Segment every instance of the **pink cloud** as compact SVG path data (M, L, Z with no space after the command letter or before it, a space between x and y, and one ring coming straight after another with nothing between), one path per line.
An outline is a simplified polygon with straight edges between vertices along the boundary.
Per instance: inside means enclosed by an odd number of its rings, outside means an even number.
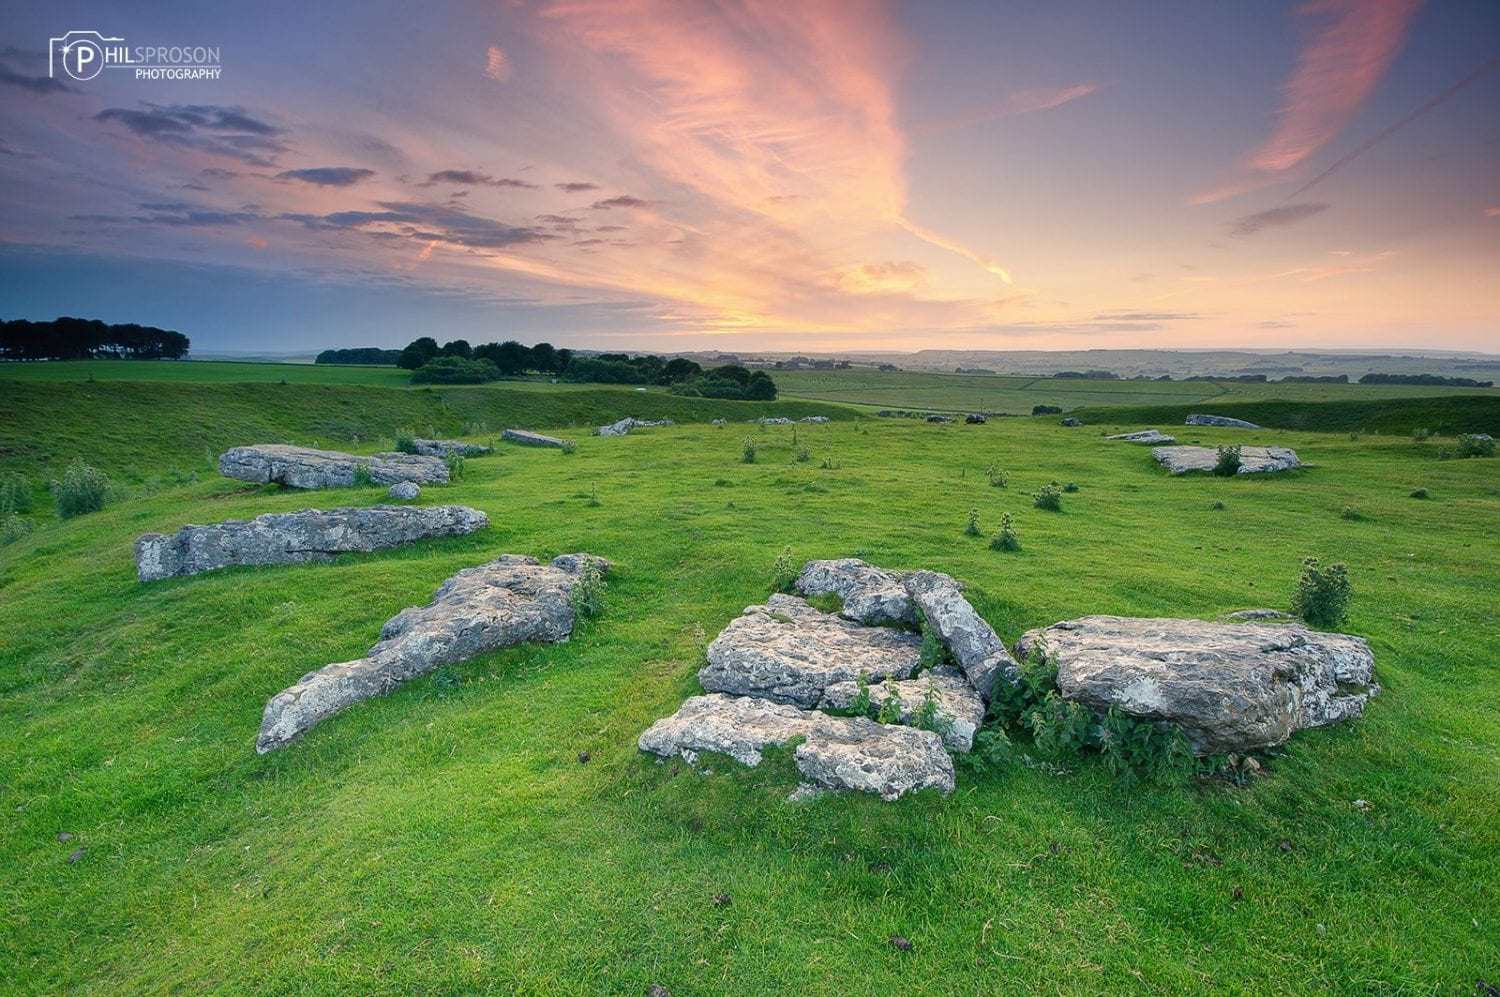
M1210 204L1274 183L1337 137L1380 83L1401 47L1421 0L1315 0L1298 8L1297 15L1314 22L1291 75L1283 85L1276 131L1247 157L1240 176L1190 198L1192 204Z
M1103 87L1095 83L1083 83L1066 87L1035 89L1015 92L990 106L961 115L936 121L914 129L920 134L933 134L1004 118L1053 109L1098 92Z
M493 45L488 47L486 58L486 75L497 82L506 82L513 73L513 65L506 53L498 47Z

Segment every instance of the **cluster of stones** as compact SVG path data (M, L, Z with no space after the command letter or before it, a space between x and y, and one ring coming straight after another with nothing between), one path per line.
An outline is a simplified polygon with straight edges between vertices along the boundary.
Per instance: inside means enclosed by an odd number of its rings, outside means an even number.
M379 505L365 508L309 509L295 512L265 514L250 520L230 520L210 525L186 525L171 536L153 532L139 537L134 546L139 580L143 582L186 576L233 566L293 564L331 560L337 554L356 552L366 553L427 539L464 535L488 526L485 513L462 505L407 507Z
M1142 721L1178 726L1199 755L1252 752L1282 744L1297 731L1360 716L1368 699L1378 693L1369 646L1359 637L1311 631L1269 610L1246 611L1229 622L1089 616L1026 632L1011 653L950 576L930 571L893 572L853 559L807 562L795 584L802 595L836 594L844 601L838 615L822 612L798 596L777 594L734 619L709 646L699 680L705 691L640 735L639 748L663 757L682 756L693 764L701 751L717 752L755 766L767 747L801 739L793 758L813 788L866 790L890 799L924 788L952 791L954 770L949 752L968 752L996 687L1019 680L1018 658L1038 657L1055 668L1058 694L1102 714L1113 708ZM938 636L956 663L919 672L921 640L911 629L920 619ZM865 705L882 708L901 722L889 724L826 712ZM926 718L937 731L914 726Z
M255 750L262 754L287 745L326 717L369 698L387 693L405 681L489 651L529 641L566 642L575 625L574 589L587 574L607 572L609 562L585 553L564 554L543 565L534 557L506 554L488 563L462 570L445 581L427 605L403 610L384 625L379 638L364 658L329 665L304 675L299 681L271 698L264 710Z
M1128 442L1140 444L1157 445L1170 445L1176 442L1175 438L1153 428L1139 431L1106 436L1107 440Z
M449 482L449 472L445 461L437 457L395 452L388 452L365 456L279 444L263 444L232 448L220 456L219 472L226 477L262 484L275 483L299 489L318 489L353 486L356 482L358 469L363 468L373 484L392 485L407 481L423 484Z
M1015 677L1018 669L999 638L964 599L957 581L933 572L893 573L855 559L807 562L795 584L803 596L838 594L844 603L838 615L822 612L797 595L773 594L765 604L747 607L709 646L699 681L708 694L689 698L676 713L657 722L638 739L640 749L665 757L680 755L692 762L703 751L721 752L749 765L759 764L764 748L802 738L794 753L796 766L811 785L825 789L871 791L889 800L926 787L949 793L955 785L950 751L968 751L985 713L988 693L999 676ZM921 638L911 629L921 614L948 647L959 667L939 667L920 674ZM903 722L885 725L863 716L840 716L825 711L851 709L865 690L870 706L886 708ZM935 731L913 726L928 713Z
M654 421L637 419L633 417L625 417L610 425L599 427L596 431L596 435L604 437L624 436L634 429L648 428L673 425L673 420L667 419Z
M528 446L549 447L565 449L571 446L570 442L560 438L552 437L520 429L508 428L503 431L502 438L507 441Z
M822 424L830 421L828 416L808 416L797 419L786 417L762 417L749 420L752 424L764 425ZM716 424L720 424L721 420L715 420Z

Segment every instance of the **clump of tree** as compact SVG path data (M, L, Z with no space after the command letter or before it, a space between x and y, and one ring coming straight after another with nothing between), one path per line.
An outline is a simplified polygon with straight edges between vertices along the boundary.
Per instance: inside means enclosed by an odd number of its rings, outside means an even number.
M1381 384L1437 386L1474 387L1488 388L1493 386L1494 381L1483 381L1462 377L1451 377L1429 374L1408 374L1371 372L1360 377L1358 384Z
M465 339L452 340L440 346L433 337L420 337L407 345L399 354L396 366L417 372L441 360L438 371L420 381L414 376L413 383L478 383L471 380L455 382L440 379L456 371L462 371L469 377L476 376L481 369L493 368L494 374L486 379L508 376L519 376L527 373L560 374L568 368L573 359L572 350L554 348L550 343L541 343L528 347L516 341L491 342L473 346ZM451 362L481 363L481 367L465 367Z
M367 347L363 348L329 349L321 352L315 358L315 364L336 365L379 365L388 366L396 364L404 351L398 350Z
M777 396L777 388L770 376L764 371L751 371L739 365L727 365L705 370L699 375L683 380L672 387L672 393L696 397L742 400L774 400Z
M1339 374L1337 375L1291 375L1285 376L1280 380L1284 383L1348 383L1348 374Z
M438 356L413 372L411 379L412 384L481 384L499 379L502 375L494 363L484 359L472 359L456 356Z
M60 317L54 320L38 322L19 320L0 322L0 359L14 360L125 359L180 359L188 354L190 339L179 332L131 323L115 324L70 317Z
M1086 371L1058 371L1051 376L1056 379L1116 380L1121 379L1117 373L1106 370L1091 369Z

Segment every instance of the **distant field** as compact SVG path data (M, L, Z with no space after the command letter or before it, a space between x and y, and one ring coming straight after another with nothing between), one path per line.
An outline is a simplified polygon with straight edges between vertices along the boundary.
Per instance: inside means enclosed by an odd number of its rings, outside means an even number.
M82 360L48 362L0 364L0 379L51 381L99 380L170 381L189 383L262 382L285 382L289 384L348 384L386 386L407 386L410 372L393 367L218 361L158 361Z
M1500 434L1500 393L1484 395L1448 395L1435 397L1381 398L1311 401L1226 401L1213 407L1216 414L1237 418L1266 427L1324 432L1368 432L1406 435L1422 428L1443 436L1464 433ZM1149 406L1105 406L1073 410L1074 416L1089 425L1181 427L1191 408L1187 405L1153 405Z
M1426 397L1485 393L1486 389L1433 387L1290 383L1153 381L1104 381L982 375L936 374L851 370L843 371L779 371L772 373L783 395L881 407L1029 414L1035 404L1051 404L1067 409L1114 405L1162 405L1269 400L1308 401Z

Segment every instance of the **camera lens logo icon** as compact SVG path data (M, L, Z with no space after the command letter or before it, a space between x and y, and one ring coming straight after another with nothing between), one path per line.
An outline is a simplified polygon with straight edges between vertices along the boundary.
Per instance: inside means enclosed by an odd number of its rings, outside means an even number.
M56 62L60 62L62 70L72 79L82 83L96 78L105 66L105 44L110 43L122 43L125 39L117 37L106 37L95 31L71 31L63 36L51 39L54 64L53 76Z

